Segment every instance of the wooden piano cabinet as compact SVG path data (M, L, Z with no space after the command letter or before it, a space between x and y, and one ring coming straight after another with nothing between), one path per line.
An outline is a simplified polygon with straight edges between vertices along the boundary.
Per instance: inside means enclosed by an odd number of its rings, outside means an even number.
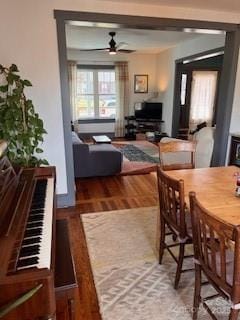
M76 312L75 312L79 297L78 294L78 287L70 245L68 231L67 220L56 220L56 240L55 273L55 284L56 306L56 320L77 320L78 318Z
M43 286L33 297L13 310L2 318L4 320L37 320L54 319L55 311L56 310L55 303L55 298L53 282L53 277L50 270L45 270L38 271L34 272L30 275L26 272L22 271L20 275L15 275L8 277L8 281L0 286L0 295L1 307L12 301L14 301L25 293L34 288L41 283ZM47 309L49 313L45 313Z

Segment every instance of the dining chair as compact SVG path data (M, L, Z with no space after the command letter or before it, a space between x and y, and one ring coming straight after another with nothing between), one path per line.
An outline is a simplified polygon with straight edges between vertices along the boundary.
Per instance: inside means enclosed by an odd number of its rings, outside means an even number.
M166 142L161 142L158 144L159 148L159 154L160 164L163 170L168 170L187 169L191 169L195 168L195 161L196 145L196 141L189 141L179 140L175 139L177 140Z
M159 199L160 206L160 234L159 257L159 264L162 264L162 260L165 248L168 251L177 264L177 268L175 276L174 288L177 289L179 284L181 273L188 271L193 271L194 269L182 269L184 258L190 257L193 258L193 255L185 255L185 246L188 244L192 244L190 213L187 211L184 199L184 184L183 180L177 180L170 177L158 166L157 170ZM173 252L174 247L178 247L178 252ZM173 241L170 242L170 239L166 236L172 236Z
M203 207L196 198L195 192L190 192L190 204L192 224L195 268L195 288L193 310L193 319L196 320L200 303L202 303L204 307L212 318L216 320L217 319L213 312L209 307L207 301L219 296L229 300L231 304L231 309L229 315L229 320L234 320L238 318L240 307L240 226L235 227L231 225L219 220ZM201 288L203 284L202 279L202 274L204 274L208 281L215 289L217 294L208 297L202 298L201 293Z

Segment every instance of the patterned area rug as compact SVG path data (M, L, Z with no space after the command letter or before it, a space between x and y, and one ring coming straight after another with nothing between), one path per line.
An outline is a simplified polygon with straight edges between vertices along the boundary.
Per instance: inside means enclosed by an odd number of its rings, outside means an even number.
M163 264L159 265L157 259L156 241L158 208L152 207L87 214L82 216L92 268L103 320L168 320L172 319L191 320L194 280L194 272L186 273L182 275L180 286L178 290L173 290L173 283L176 266L169 256L165 254ZM225 319L230 307L223 299L211 300L211 304L219 320ZM211 319L201 307L198 320ZM205 285L204 290L207 295L213 290Z
M127 159L131 161L136 161L152 163L159 163L159 159L157 159L151 156L134 145L130 144L122 146L119 148Z
M136 146L138 153L140 149L143 153L145 158L145 162L140 160L139 156L136 161L130 161L124 153L123 152L123 157L122 170L120 174L121 175L125 175L146 174L155 171L156 171L156 166L159 161L159 156L158 147L155 145L145 140L138 140L134 141L114 141L113 144L116 147L120 149L125 149L129 147L127 146ZM147 160L149 160L149 158L151 162L146 161Z

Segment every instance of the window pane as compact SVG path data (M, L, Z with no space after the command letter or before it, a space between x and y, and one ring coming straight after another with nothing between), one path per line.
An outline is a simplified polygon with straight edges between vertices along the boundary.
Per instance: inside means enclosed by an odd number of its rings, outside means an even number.
M84 94L92 94L94 93L93 86L93 71L85 70L78 70L77 75L77 95Z
M98 74L98 88L99 94L115 94L115 71L99 71Z
M185 105L186 99L186 90L187 78L187 74L182 74L181 85L181 105Z
M83 96L78 96L77 101L76 107L77 109L77 114L79 118L83 118L94 117L94 97L93 95L89 95L85 96L81 95Z
M217 77L218 74L217 71L193 71L193 75L191 95L190 116L190 129L195 128L196 125L206 121L208 125L211 125L212 120L213 116L213 111L216 93Z
M99 98L99 116L102 118L114 118L116 114L116 96L112 95L100 95Z

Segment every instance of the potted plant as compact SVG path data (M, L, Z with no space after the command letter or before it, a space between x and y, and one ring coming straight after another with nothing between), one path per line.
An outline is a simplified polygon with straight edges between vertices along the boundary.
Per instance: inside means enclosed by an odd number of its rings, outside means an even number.
M32 100L26 98L24 91L25 88L32 86L31 82L20 77L17 65L13 64L8 68L0 65L0 139L6 140L8 143L7 156L14 166L33 167L48 164L47 160L39 158L39 156L43 151L38 145L43 142L43 135L47 133L43 126L43 122L39 117L38 113L35 112Z

